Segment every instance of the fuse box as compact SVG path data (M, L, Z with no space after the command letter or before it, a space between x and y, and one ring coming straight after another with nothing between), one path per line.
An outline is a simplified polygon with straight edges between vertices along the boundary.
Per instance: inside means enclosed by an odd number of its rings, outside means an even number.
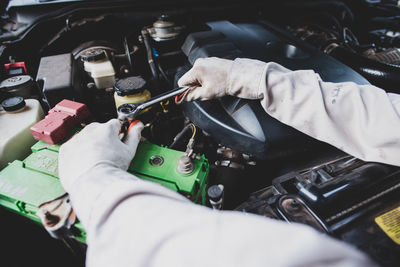
M32 154L22 161L16 160L10 164L0 172L0 205L29 218L34 221L40 223L41 221L36 213L37 213L41 204L58 198L66 194L58 178L58 157L59 145L51 145L39 140L32 148ZM200 204L205 204L209 170L209 165L207 160L203 155L194 161L194 167L192 172L188 174L182 174L176 168L179 158L185 153L167 148L152 144L148 142L141 142L138 147L136 155L128 171L140 178L158 183L170 189L182 194L194 202ZM80 223L78 222L73 225L74 237L77 241L85 242L85 233Z

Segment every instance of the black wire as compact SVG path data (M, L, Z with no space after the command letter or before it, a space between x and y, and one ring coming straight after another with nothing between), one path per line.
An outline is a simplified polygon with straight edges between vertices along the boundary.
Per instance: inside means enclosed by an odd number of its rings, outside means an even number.
M153 55L152 47L151 47L149 34L146 28L144 28L141 33L142 33L143 42L144 42L147 53L147 57L149 66L151 70L153 78L156 81L158 81L158 72Z
M85 264L85 254L82 248L77 243L78 241L68 238L64 238L60 240L64 243L64 244L71 252L78 266L82 266L83 267Z
M170 84L171 83L168 77L160 65L160 64L157 63L158 70L159 70L162 76L165 80L166 82Z
M125 56L127 59L129 66L130 71L132 74L133 70L133 66L132 62L131 55L129 48L127 37L126 35L124 38L124 39L123 43L125 52Z
M171 147L171 149L175 147L179 141L183 138L186 133L190 130L193 132L194 132L194 125L190 123L191 124L186 125L181 132L178 133L175 137L173 142L169 147L170 149Z

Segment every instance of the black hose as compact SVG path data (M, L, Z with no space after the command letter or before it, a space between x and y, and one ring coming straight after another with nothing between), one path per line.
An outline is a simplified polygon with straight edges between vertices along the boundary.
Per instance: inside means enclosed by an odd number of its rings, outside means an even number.
M400 25L400 16L393 16L389 17L375 17L371 18L370 22L369 29L390 29L395 30L399 29Z
M400 66L388 64L370 59L358 54L353 52L348 49L341 47L335 47L329 54L340 61L352 68L366 78L370 82L374 85L381 88L387 92L400 93Z
M161 64L157 64L158 70L160 71L161 75L167 83L170 83L170 81L168 77L160 65Z
M321 11L332 10L330 11L338 10L345 11L349 18L352 23L354 20L354 15L350 8L344 3L339 1L329 1L325 0L315 1L302 1L294 0L296 1L291 1L284 3L284 7L285 6L289 8L293 8L300 12L299 8L303 8L303 10L308 11L312 10L315 11Z
M150 67L152 74L154 80L157 81L159 77L158 74L158 72L155 61L154 62L152 47L151 47L149 34L147 30L148 29L143 29L141 33L142 33L143 42L144 42L146 48L147 54L148 63Z
M128 41L126 36L125 36L123 41L125 56L127 60L129 65L129 69L132 74L133 71L133 65L130 51Z

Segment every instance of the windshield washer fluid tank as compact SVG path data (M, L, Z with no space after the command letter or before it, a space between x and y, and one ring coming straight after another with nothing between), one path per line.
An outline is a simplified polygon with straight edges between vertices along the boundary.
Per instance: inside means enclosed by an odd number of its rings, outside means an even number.
M12 111L0 110L0 169L4 168L9 163L17 159L21 160L30 154L30 148L36 141L33 137L30 131L30 127L39 121L44 117L44 113L39 101L32 99L25 99L25 107Z

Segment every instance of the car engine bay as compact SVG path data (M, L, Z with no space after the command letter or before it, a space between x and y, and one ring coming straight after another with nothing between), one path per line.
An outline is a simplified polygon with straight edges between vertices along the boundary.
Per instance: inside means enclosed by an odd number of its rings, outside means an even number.
M0 210L5 224L2 233L8 243L2 251L30 255L16 260L19 264L33 263L51 267L55 263L42 255L57 255L61 265L83 265L85 252L85 233L69 202L68 197L58 180L58 151L60 145L91 122L105 122L118 116L117 111L122 105L147 101L178 87L177 82L198 58L217 57L229 59L248 58L276 62L291 70L312 69L328 82L351 82L376 85L389 93L400 93L400 7L397 1L384 0L332 1L255 1L187 2L73 1L11 1L1 20L0 37L0 97L3 107L0 118L3 139L0 144ZM146 125L142 133L144 138L128 171L140 178L158 183L183 195L195 203L215 209L240 211L285 221L302 223L349 243L365 252L382 266L394 266L400 259L400 239L397 235L400 224L388 226L387 220L399 218L400 168L384 164L361 161L327 144L314 139L280 122L267 114L258 101L229 97L205 101L181 102L178 96L159 101L141 111L137 118Z

